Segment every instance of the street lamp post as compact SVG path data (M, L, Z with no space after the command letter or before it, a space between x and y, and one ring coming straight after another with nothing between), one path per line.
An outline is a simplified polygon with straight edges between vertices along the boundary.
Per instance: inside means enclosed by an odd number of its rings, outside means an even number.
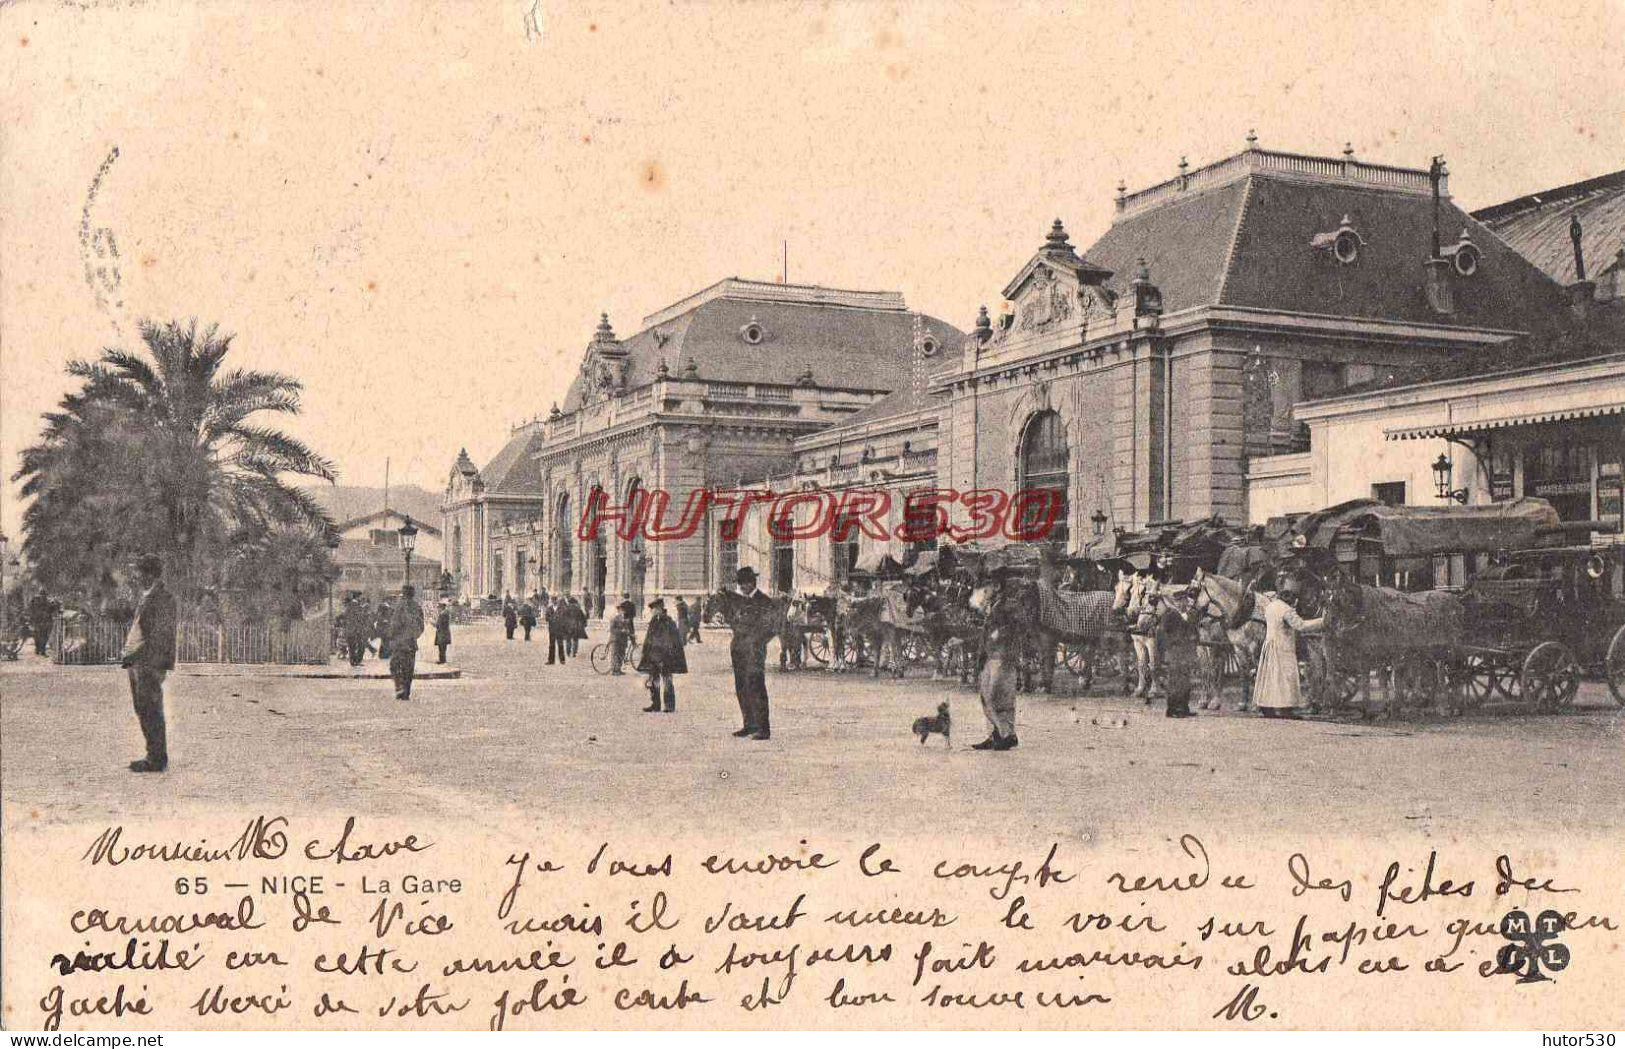
M1466 488L1451 489L1453 463L1445 454L1441 453L1431 466L1436 485L1436 497L1442 501L1451 501L1461 504L1466 504L1470 495Z
M404 553L405 563L405 578L404 585L411 585L410 575L412 555L419 530L408 516L398 531L401 547Z
M1092 528L1092 533L1094 537L1099 538L1103 536L1108 517L1103 510L1097 508L1090 516L1090 521Z

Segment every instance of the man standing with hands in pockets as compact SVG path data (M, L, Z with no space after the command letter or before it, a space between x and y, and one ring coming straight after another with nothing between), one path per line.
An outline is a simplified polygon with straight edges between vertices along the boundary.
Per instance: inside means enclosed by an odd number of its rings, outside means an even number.
M766 645L775 632L773 602L756 587L756 572L751 567L741 567L736 575L740 599L732 625L733 635L729 646L736 693L745 725L732 735L766 741L771 738L768 696L765 681Z
M138 773L162 773L168 768L167 739L163 695L164 677L175 665L177 618L175 599L162 582L163 564L157 556L145 555L136 562L136 580L142 592L121 656L121 665L127 669L134 707L146 742L146 758L129 763L130 771Z

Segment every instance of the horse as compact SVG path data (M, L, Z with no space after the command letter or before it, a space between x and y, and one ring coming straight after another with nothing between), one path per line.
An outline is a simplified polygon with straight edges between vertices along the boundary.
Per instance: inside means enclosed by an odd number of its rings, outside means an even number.
M1200 667L1208 692L1203 708L1217 708L1222 701L1223 673L1226 667L1218 651L1227 647L1232 659L1231 667L1242 681L1242 699L1238 709L1244 711L1250 709L1254 676L1265 637L1265 628L1253 589L1241 582L1199 569L1192 582L1197 589L1195 610L1200 617L1198 632Z
M1030 687L1032 674L1038 673L1044 687L1048 687L1057 644L1066 644L1068 651L1088 660L1096 659L1101 645L1115 643L1119 618L1115 609L1124 599L1119 591L1062 591L1047 583L1029 579L1011 579L1004 584L1002 598L1009 603L1006 610L1025 637L1027 653L1022 675ZM978 595L984 608L990 606L990 599L979 590Z
M1388 706L1421 706L1430 702L1459 711L1459 665L1454 656L1465 634L1469 607L1460 595L1438 591L1415 593L1361 584L1340 574L1326 584L1324 598L1326 625L1319 658L1327 683L1337 683L1335 702L1346 702L1357 693L1369 700L1371 670L1378 670L1387 687ZM1366 702L1367 717L1373 712Z
M956 672L961 685L970 681L982 635L981 617L968 606L973 586L964 580L948 578L934 587L918 580L906 592L906 612L910 619L920 617L934 663L933 681Z

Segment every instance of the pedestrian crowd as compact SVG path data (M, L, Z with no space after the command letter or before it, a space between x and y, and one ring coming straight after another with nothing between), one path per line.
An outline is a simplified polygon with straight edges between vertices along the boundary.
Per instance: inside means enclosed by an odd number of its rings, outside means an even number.
M768 645L778 639L780 671L797 671L807 665L809 634L823 632L837 671L850 655L847 620L857 596L846 585L832 585L817 615L808 595L769 596L758 587L755 569L740 567L731 588L705 599L674 598L675 615L660 596L646 603L647 620L639 646L636 603L623 598L607 621L608 674L623 677L629 663L643 679L648 713L677 712L677 678L689 672L686 645L702 643L701 626L708 612L718 612L731 629L729 656L741 724L734 737L771 740L772 728L765 668ZM1198 582L1172 583L1161 566L1120 570L1110 604L1124 634L1131 695L1148 703L1163 698L1168 718L1192 718L1191 698L1207 685L1203 708L1213 705L1212 636L1223 618L1200 605ZM1017 748L1017 693L1030 686L1038 648L1037 671L1046 687L1053 673L1054 645L1016 595L1022 583L1015 575L993 576L983 611L975 679L990 735L971 749L1002 752ZM162 687L176 660L176 600L164 586L162 560L145 555L132 566L138 599L127 612L128 635L119 660L127 670L134 709L146 743L146 755L129 766L133 772L163 772L169 764ZM1298 637L1320 631L1324 620L1303 614L1303 590L1295 576L1283 574L1257 589L1256 600L1262 631L1251 697L1262 717L1296 718L1305 704L1298 668ZM431 623L410 585L371 603L365 594L348 594L334 624L336 646L356 668L370 655L388 663L397 700L411 701L419 640ZM527 598L502 598L500 610L506 640L528 643L539 626L547 630L547 665L560 665L579 655L580 642L587 639L588 612L577 596L538 592ZM900 586L880 586L878 624L854 639L859 656L902 667L901 636L920 627L920 609L909 609ZM19 638L30 637L42 657L61 606L42 591L25 603ZM436 663L446 664L455 622L466 621L471 605L442 598L431 610Z

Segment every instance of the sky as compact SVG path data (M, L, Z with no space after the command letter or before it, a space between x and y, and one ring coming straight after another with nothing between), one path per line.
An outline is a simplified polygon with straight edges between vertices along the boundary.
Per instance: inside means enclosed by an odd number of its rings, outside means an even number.
M1360 158L1418 168L1445 154L1456 200L1469 209L1625 167L1625 4L1381 3L862 3L569 4L535 0L428 3L86 3L23 2L0 8L0 529L16 535L21 513L10 477L40 418L71 385L63 364L135 340L138 319L195 319L234 334L233 364L286 371L305 382L304 413L286 426L336 463L349 484L414 483L440 490L460 447L482 463L506 441L511 427L561 400L602 311L626 335L648 314L726 276L776 279L787 240L791 281L903 292L909 306L966 328L1062 217L1081 248L1107 228L1119 179L1136 189L1238 151L1253 128L1264 148Z

